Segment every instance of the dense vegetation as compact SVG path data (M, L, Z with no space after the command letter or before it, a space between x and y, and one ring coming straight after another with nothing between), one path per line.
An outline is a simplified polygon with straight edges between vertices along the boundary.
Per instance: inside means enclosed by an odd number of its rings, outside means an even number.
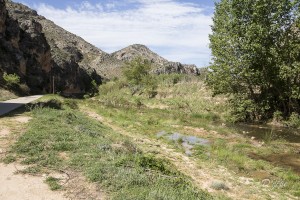
M300 37L299 0L222 0L217 3L213 20L212 32L210 39L213 58L213 62L210 67L211 71L207 81L215 94L230 94L233 111L237 121L257 121L269 119L275 114L287 118L290 116L297 117L300 110Z

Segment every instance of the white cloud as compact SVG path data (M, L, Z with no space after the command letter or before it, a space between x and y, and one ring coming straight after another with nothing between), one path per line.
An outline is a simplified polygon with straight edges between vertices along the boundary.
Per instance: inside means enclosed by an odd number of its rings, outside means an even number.
M111 1L107 4L101 3L93 4L85 0L80 6L63 9L55 8L46 4L40 4L34 7L39 13L69 31L81 37L103 50L110 52L115 51L132 44L138 43L147 45L162 56L170 60L186 63L190 63L194 62L200 66L208 64L210 57L209 43L208 36L211 30L210 26L212 22L211 16L203 14L206 9L190 3L179 3L173 0L124 0L127 2L117 1ZM130 7L124 8L126 2L135 5Z

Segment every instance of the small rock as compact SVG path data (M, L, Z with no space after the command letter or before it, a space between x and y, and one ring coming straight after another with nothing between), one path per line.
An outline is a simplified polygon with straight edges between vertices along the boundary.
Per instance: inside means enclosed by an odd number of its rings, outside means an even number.
M260 182L264 185L269 185L271 183L270 179L265 179Z

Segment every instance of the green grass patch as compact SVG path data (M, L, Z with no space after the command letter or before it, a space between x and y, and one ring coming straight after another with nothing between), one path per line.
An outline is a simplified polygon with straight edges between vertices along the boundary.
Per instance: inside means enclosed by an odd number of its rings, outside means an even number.
M55 178L50 176L51 177L47 177L45 181L45 183L47 183L49 185L50 189L54 191L56 190L60 190L62 187L59 183L59 179Z
M209 194L194 187L188 177L185 176L178 172L173 165L162 159L157 158L152 154L144 154L127 138L113 131L97 121L95 121L74 110L68 109L54 109L46 107L37 107L32 110L33 118L28 125L28 129L25 134L21 136L12 149L24 163L35 167L30 169L29 172L38 172L39 167L57 170L69 167L75 170L81 171L87 176L89 180L100 184L107 192L112 199L213 199ZM59 189L58 179L50 178L46 181L52 189ZM58 155L63 152L71 157L68 159L64 159Z

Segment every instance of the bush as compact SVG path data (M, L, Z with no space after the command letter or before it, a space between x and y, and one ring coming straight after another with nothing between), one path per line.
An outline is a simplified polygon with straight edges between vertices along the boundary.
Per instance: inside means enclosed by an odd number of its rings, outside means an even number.
M126 67L123 71L125 77L129 83L132 94L133 95L139 92L143 93L143 92L150 98L154 97L157 93L156 91L157 87L157 82L156 78L149 73L151 68L151 63L147 60L143 60L143 59L139 57L128 63Z
M126 67L123 72L127 80L133 85L138 85L142 83L144 78L149 75L149 72L151 68L151 65L149 61L147 60L145 60L140 57L137 58L126 64Z
M14 73L15 74L7 74L6 71L3 75L3 79L5 80L7 86L11 87L19 84L20 82L20 77Z
M293 112L290 116L287 122L286 123L287 126L296 128L300 127L300 115L297 113Z

